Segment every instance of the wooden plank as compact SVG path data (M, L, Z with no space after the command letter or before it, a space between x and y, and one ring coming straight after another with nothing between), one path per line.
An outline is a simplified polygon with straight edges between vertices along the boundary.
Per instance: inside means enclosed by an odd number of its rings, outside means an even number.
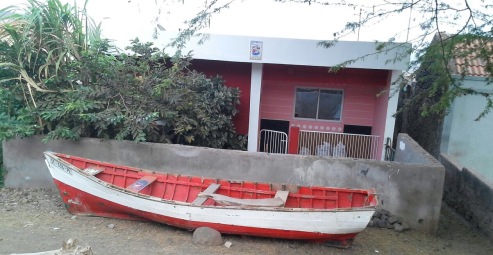
M239 206L262 207L279 207L284 206L284 201L279 197L260 199L243 199L235 198L218 194L206 194L200 193L199 196L202 197L210 198L221 204L231 206Z
M278 190L276 193L275 198L280 198L283 202L283 206L284 206L287 200L288 194L289 196L289 191Z
M138 192L140 191L152 183L158 178L154 176L145 176L143 177L127 187L126 189L133 192Z
M201 194L208 195L210 195L214 193L221 185L217 183L213 183L209 185L207 189L197 195L199 196L191 203L194 205L202 205L208 198L209 197L203 196L201 196Z
M94 176L104 171L104 168L93 167L89 167L82 170L82 171L88 175L90 175Z

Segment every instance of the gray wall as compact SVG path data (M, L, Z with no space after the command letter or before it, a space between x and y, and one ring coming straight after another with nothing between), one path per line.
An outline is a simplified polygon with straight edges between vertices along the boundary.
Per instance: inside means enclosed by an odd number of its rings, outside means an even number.
M445 154L441 154L441 161L444 166L446 171L443 199L446 204L453 208L469 222L474 226L478 228L493 240L493 183L487 178L473 169L469 169L459 164L451 155Z
M97 139L82 139L76 142L68 141L52 141L46 144L40 142L41 137L33 137L25 139L11 140L3 143L4 163L7 173L5 183L7 187L54 187L48 171L44 164L42 152L48 150L110 162L153 170L221 178L284 183L294 183L304 185L316 185L357 188L375 188L379 196L382 207L401 217L412 227L425 232L434 233L437 229L442 192L444 173L443 167L434 161L427 164L411 164L407 162L383 162L368 160L323 158L312 156L288 155L271 155L264 153L222 150L178 145L143 143L139 144L129 141L105 141ZM416 145L409 142L410 138L404 135L403 142L410 143L408 149ZM398 154L403 152L397 151L396 158L403 158Z
M463 165L470 167L493 182L493 173L492 169L493 161L493 157L491 157L491 146L493 143L493 136L491 132L493 124L493 114L488 114L477 121L475 120L485 108L487 103L486 99L481 95L467 95L456 98L453 103L449 114L445 118L442 135L440 152L447 154L454 158ZM463 87L471 88L477 91L488 93L493 93L493 86L486 86L486 77L466 77L463 82Z

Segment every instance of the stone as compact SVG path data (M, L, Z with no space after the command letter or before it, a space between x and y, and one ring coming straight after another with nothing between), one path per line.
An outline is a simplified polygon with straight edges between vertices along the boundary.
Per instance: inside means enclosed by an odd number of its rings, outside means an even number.
M394 230L397 232L402 232L404 230L401 224L397 223L395 223L394 226Z
M232 246L232 242L226 241L228 242L225 242L224 246L227 248L230 248Z
M409 230L410 228L410 226L404 222L401 223L401 224L403 228L403 230Z
M368 224L367 227L374 227L375 225L376 220L372 219L371 219Z
M386 222L386 228L388 229L392 229L395 227L393 225L388 222Z
M115 227L115 225L114 224L110 224L106 226L109 228L112 229L116 228Z
M378 210L376 211L375 211L374 215L373 213L373 218L380 218L381 214L379 210Z
M378 220L377 222L377 226L381 228L383 228L387 226L387 221L385 220Z
M391 216L386 220L391 224L393 224L399 221L399 219L395 216Z
M193 243L197 245L216 246L224 244L222 238L221 233L220 234L217 230L207 227L201 227L199 228L198 228L194 231L192 239L192 243Z
M390 212L384 209L380 209L380 213L383 215L385 215L389 216L390 214Z
M389 218L388 215L382 214L380 217L381 220L387 220Z

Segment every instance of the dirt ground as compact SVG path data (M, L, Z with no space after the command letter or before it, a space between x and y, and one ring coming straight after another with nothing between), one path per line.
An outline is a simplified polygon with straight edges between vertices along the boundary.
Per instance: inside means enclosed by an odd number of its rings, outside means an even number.
M36 252L60 249L62 241L72 238L78 239L80 245L91 245L94 254L114 255L137 254L258 254L266 255L285 254L493 254L493 242L470 226L448 208L443 207L437 236L431 236L412 230L399 233L388 229L368 228L357 236L352 246L344 250L311 243L241 236L223 235L223 239L232 243L230 249L223 246L206 247L192 244L192 232L171 227L157 223L128 221L94 217L73 216L65 210L57 191L38 189L10 189L2 188L0 192L0 254Z

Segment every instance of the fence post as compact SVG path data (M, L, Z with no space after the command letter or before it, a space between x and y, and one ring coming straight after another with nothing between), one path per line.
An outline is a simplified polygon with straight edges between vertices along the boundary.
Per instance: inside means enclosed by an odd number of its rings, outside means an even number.
M288 153L291 154L298 154L298 148L299 138L300 128L298 127L290 127L289 138Z

